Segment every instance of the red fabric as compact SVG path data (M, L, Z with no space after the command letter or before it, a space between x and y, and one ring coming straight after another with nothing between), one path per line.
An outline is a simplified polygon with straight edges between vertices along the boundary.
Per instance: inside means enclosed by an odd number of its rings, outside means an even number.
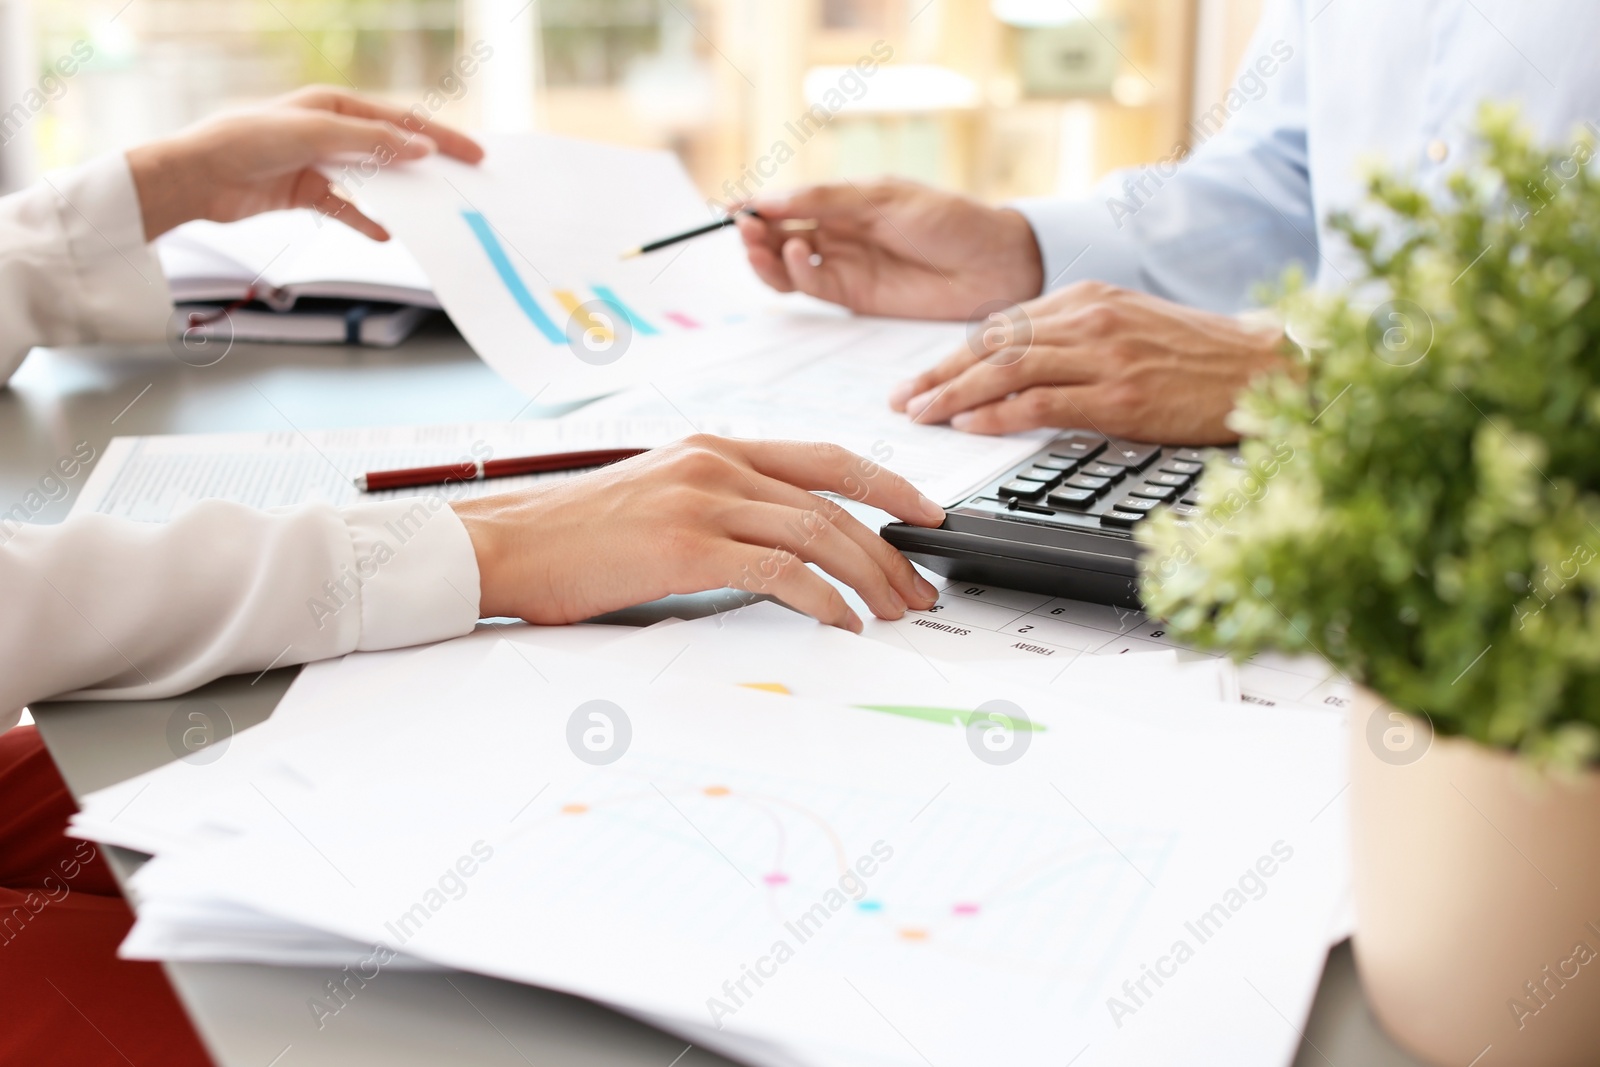
M75 805L34 726L0 732L0 1019L0 1066L59 1064L75 1067L210 1067L211 1062L158 964L118 960L114 954L134 919L96 845L67 838L63 832Z

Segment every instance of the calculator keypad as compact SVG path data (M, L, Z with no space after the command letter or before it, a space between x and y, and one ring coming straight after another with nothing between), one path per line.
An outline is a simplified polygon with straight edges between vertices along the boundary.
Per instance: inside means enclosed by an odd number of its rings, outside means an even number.
M1084 431L1069 431L1051 442L962 506L1027 523L1106 531L1124 537L1156 510L1172 509L1185 522L1198 513L1197 480L1208 457L1221 453L1237 464L1235 450L1182 448L1116 439Z

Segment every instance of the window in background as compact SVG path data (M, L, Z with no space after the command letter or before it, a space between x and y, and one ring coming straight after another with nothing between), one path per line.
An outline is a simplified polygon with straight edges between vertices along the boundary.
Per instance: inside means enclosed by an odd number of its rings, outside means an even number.
M659 53L663 39L662 18L667 5L659 0L543 0L539 3L544 65L544 83L548 86L606 86L620 84L634 63Z
M5 53L23 58L1 69L11 101L76 48L91 53L36 112L0 122L3 137L32 151L31 166L56 167L172 130L220 107L251 103L313 80L355 86L408 105L437 90L456 58L475 44L492 45L494 57L438 114L449 122L500 129L539 127L573 135L676 151L709 198L721 199L806 182L894 172L991 198L1082 189L1110 167L1164 158L1186 142L1195 65L1195 0L513 0L0 0L0 31L32 43Z
M46 168L79 162L91 154L125 146L168 132L220 108L254 103L302 85L315 82L354 87L409 105L444 83L452 99L443 113L474 124L471 108L461 103L468 87L452 86L445 80L462 47L462 5L452 0L55 0L30 5L35 62L41 71L75 49L91 56L26 131L38 166ZM524 18L525 33L533 33L531 19Z

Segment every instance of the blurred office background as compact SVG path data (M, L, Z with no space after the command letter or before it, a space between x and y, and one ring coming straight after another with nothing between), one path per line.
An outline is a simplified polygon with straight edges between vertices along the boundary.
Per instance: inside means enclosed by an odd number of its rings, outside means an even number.
M1224 100L1262 0L0 0L0 187L13 188L48 170L167 132L221 107L251 103L310 81L351 86L469 127L497 130L539 129L674 150L709 197L835 178L897 173L994 199L1028 194L1084 192L1108 168L1168 158L1197 140L1195 120Z

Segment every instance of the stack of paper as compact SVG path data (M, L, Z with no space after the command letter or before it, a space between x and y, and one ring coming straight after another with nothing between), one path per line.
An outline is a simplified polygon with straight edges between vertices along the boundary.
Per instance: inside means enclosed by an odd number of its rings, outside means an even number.
M440 965L541 984L609 1002L707 1044L732 1039L752 1062L918 1064L1183 1061L1197 1048L1228 1064L1286 1064L1313 994L1343 885L1340 730L1334 716L1288 715L1176 692L1171 681L1125 699L1035 690L783 616L769 606L724 618L664 625L628 635L499 627L425 650L357 657L306 672L272 721L236 737L223 758L200 766L181 762L87 798L74 832L158 853L133 881L141 918L127 947L140 956L341 963L392 952L396 966ZM1025 710L1027 725L1000 742L970 715L977 697ZM618 756L585 745L594 729L626 737ZM1131 665L1105 681L1124 692L1137 673ZM771 654L774 635L786 638L792 657Z

